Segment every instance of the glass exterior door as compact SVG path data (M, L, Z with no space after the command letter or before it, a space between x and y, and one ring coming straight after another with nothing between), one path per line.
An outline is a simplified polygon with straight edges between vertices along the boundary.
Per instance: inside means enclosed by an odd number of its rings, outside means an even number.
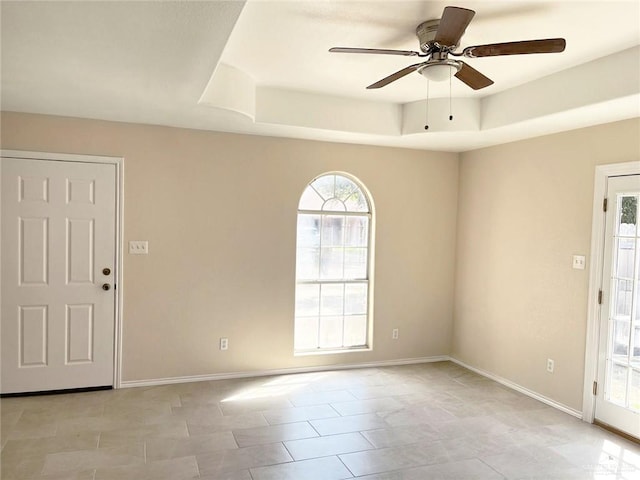
M606 216L605 246L602 291L598 372L598 392L596 398L596 419L610 425L635 437L640 438L640 232L638 225L638 206L640 198L640 174L609 178L607 190L608 206Z

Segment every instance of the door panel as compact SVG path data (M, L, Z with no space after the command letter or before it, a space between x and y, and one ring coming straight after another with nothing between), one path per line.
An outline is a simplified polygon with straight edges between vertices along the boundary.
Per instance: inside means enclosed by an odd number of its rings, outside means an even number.
M638 223L640 192L640 174L608 178L607 191L608 207L606 216L604 260L602 286L603 298L601 309L598 369L598 386L595 416L597 420L610 425L635 437L640 438L640 247Z
M2 318L1 322L2 364L0 388L3 393L11 393L113 385L115 323L115 293L113 288L107 291L102 289L102 283L113 284L115 276L116 166L111 164L16 159L2 158ZM102 268L110 268L111 274L103 275Z

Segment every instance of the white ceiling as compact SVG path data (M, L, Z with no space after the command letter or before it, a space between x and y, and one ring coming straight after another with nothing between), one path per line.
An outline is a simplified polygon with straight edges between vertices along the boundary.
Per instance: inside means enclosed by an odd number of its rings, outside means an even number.
M449 2L431 1L268 1L190 2L59 2L1 2L2 67L1 106L3 110L72 116L223 131L440 150L461 151L537 135L640 116L640 1L465 1L452 4L477 11L460 46L540 38L565 37L568 45L564 53L469 59L465 61L495 81L495 85L475 92L454 78L452 87L454 121L449 123L449 82L430 84L429 131L424 130L426 111L426 80L416 72L376 91L364 87L416 61L412 57L328 53L331 46L343 46L418 50L414 29L420 22L438 17Z

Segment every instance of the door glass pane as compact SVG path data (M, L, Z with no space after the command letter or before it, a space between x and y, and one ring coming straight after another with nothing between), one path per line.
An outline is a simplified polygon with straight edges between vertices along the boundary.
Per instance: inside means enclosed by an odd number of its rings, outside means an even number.
M634 196L621 196L619 199L619 224L618 235L623 236L635 236L637 228L637 219L638 197Z
M331 316L329 317L320 317L319 342L320 348L338 348L342 346L343 316Z
M296 286L296 298L295 313L296 317L311 316L319 316L320 290L320 285L316 284L300 284Z
M629 344L630 322L626 320L613 320L613 357L622 360L626 360L629 349Z
M608 396L610 401L620 405L625 406L626 402L627 371L627 367L613 363L611 363L610 378Z
M636 411L640 411L640 370L633 370L631 373L631 383L629 393L629 404L630 408Z
M635 252L636 240L629 238L619 238L617 244L616 276L619 278L623 278L632 279L634 276Z
M616 283L615 308L614 313L616 317L630 317L631 312L633 288L633 280L617 280Z
M366 315L360 315L356 316L344 316L344 346L361 346L366 344Z
M632 338L631 349L631 364L636 368L640 368L640 324L636 323L632 329L633 334Z

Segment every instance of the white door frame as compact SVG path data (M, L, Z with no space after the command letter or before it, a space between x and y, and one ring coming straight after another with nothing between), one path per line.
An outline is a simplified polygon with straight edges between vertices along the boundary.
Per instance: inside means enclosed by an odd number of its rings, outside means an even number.
M600 315L600 305L598 301L598 293L602 284L602 274L604 258L605 214L603 210L603 203L606 193L608 178L614 176L640 174L640 161L632 161L628 162L596 166L595 175L590 256L590 266L588 304L588 312L586 338L583 401L583 420L592 424L595 417L595 395L593 395L593 382L597 380L598 368L598 359Z
M113 388L121 388L122 374L122 329L123 307L123 253L122 249L123 241L124 201L124 157L97 156L91 155L69 154L11 150L0 150L1 157L6 158L25 159L49 161L58 161L92 163L109 164L115 165L116 171L116 236L115 240L117 273L116 277L115 302L114 360L114 369ZM0 181L1 179L1 168L0 170Z

